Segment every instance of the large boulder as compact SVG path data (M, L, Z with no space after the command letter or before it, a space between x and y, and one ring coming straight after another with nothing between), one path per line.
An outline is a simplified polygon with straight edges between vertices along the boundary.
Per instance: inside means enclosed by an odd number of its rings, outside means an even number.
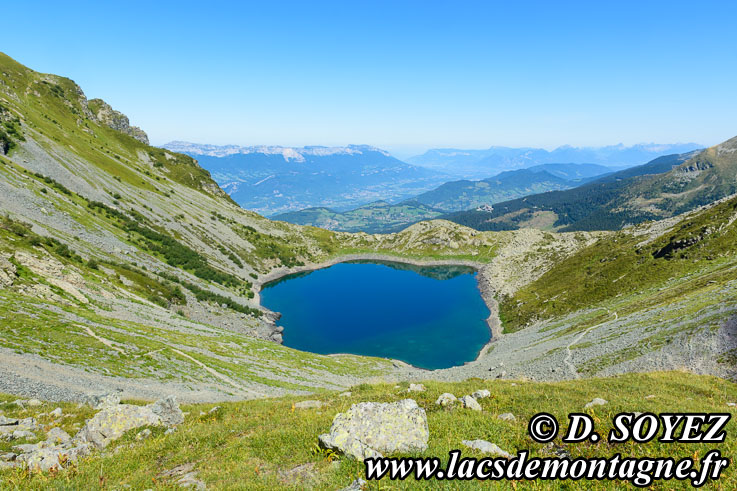
M90 443L99 448L104 448L111 442L119 438L126 432L132 429L149 425L153 426L161 424L161 419L149 407L121 404L121 405L108 407L97 413L94 417L87 421L86 425L75 435L75 440L84 443Z
M424 451L428 448L429 431L425 412L412 398L393 403L379 403L367 402L355 404L346 412L337 414L334 419L329 433L320 435L319 439L321 446L359 460L363 460L370 457L380 457L382 452L388 453Z
M147 406L140 406L125 404L107 406L90 419L75 437L75 441L92 444L99 448L104 448L112 441L119 438L127 431L144 426L170 426L181 423L184 419L183 414L179 408L175 398L170 396Z

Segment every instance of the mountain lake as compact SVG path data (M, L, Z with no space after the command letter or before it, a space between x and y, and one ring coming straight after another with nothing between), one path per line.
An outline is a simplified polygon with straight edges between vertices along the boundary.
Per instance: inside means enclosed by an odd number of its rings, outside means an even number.
M397 359L420 368L437 369L461 365L476 358L491 336L486 320L490 313L478 290L475 269L464 266L417 266L391 262L357 261L338 264L322 269L288 275L266 284L260 294L262 305L283 315L277 323L283 327L283 345L297 349L322 354L346 353Z

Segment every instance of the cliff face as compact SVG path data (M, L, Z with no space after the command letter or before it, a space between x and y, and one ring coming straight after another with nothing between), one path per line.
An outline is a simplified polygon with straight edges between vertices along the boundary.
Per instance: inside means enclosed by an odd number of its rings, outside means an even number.
M149 140L147 135L141 128L131 125L128 117L122 113L114 109L102 99L96 98L88 101L88 106L92 114L94 120L115 130L129 135L141 142L145 144L149 144Z

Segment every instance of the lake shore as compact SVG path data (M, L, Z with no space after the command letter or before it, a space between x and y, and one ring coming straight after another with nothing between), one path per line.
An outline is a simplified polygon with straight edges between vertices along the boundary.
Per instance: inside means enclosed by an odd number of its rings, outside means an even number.
M472 363L482 358L494 343L502 337L502 328L499 316L499 306L494 294L496 290L492 284L491 277L488 273L489 264L461 259L425 260L395 256L386 254L364 253L337 256L321 262L306 264L302 266L278 268L259 278L254 284L255 299L263 310L267 311L275 329L273 339L280 342L282 328L275 325L279 315L261 305L260 293L264 286L289 275L326 268L341 263L356 261L380 261L391 262L416 266L464 266L473 268L477 273L477 287L484 302L489 310L490 316L485 320L490 331L490 339L480 350L475 359L467 363ZM429 371L406 364L414 369L429 372Z

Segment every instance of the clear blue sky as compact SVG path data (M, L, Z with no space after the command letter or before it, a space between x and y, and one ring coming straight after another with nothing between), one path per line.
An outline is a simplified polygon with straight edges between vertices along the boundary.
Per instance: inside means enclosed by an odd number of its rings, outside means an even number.
M426 1L254 2L40 2L26 1L3 2L0 49L33 69L67 76L78 82L89 97L102 97L146 130L156 145L175 139L213 143L305 145L367 143L407 153L427 147L454 147L593 145L646 142L694 142L713 144L737 134L737 2L690 1L584 2L430 2Z

